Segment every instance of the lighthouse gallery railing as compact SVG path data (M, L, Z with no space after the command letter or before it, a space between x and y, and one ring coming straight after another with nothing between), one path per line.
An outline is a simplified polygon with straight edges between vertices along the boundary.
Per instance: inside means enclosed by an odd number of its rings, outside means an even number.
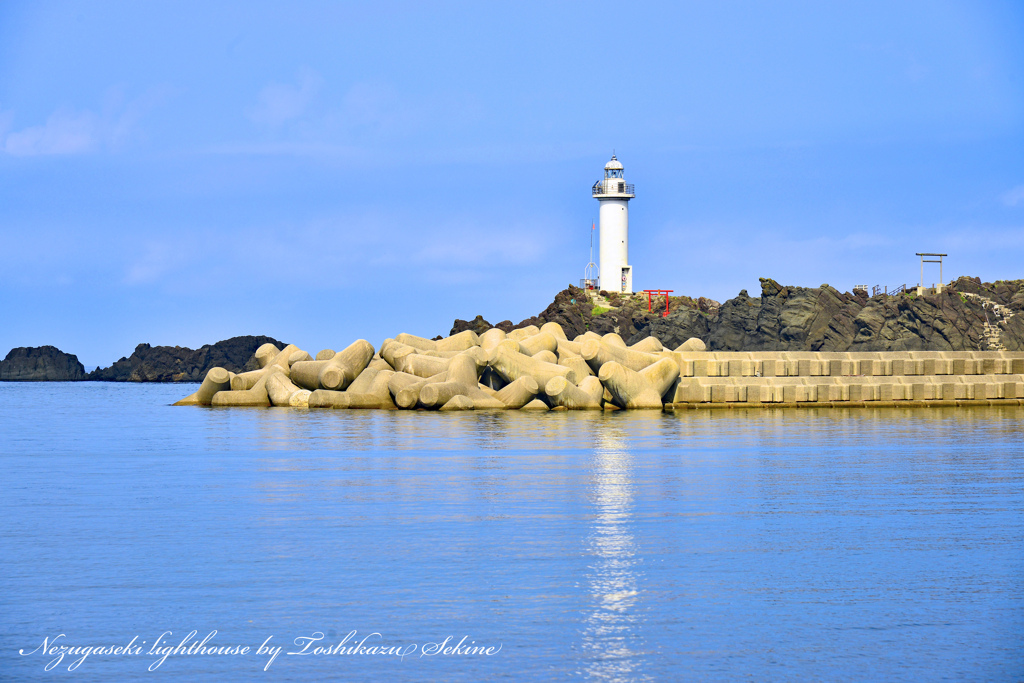
M603 194L635 194L634 189L634 184L612 184L611 188L605 190L604 181L597 181L592 188L592 194L596 195Z

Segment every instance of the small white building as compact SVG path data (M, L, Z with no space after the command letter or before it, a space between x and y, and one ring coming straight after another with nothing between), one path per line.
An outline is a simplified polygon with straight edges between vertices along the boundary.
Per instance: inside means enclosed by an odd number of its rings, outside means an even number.
M600 235L599 239L600 283L601 289L631 294L633 278L632 270L628 260L628 201L634 197L634 186L625 182L623 172L623 166L614 155L604 168L604 178L593 185L591 194L600 202L599 221Z

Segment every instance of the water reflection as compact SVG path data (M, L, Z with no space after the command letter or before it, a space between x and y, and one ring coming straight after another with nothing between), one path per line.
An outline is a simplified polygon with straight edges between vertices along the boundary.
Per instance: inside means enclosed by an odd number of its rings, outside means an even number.
M604 681L634 681L651 679L641 671L642 653L637 649L642 643L642 618L638 609L639 595L639 556L632 530L632 505L635 492L632 477L633 461L620 428L605 424L606 429L597 435L598 445L593 454L593 480L591 498L596 514L588 539L589 552L594 558L586 577L591 602L589 614L585 615L582 643L588 662L585 671L588 678Z

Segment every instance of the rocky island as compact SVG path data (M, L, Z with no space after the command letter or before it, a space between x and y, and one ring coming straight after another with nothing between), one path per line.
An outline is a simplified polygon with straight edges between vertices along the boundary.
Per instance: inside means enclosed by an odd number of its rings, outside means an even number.
M254 352L263 344L286 345L274 338L262 336L238 336L209 345L205 345L195 350L186 347L154 346L140 343L129 357L123 357L107 368L98 368L87 375L86 380L140 382L199 382L212 367L221 367L233 372L242 372L255 368Z
M78 381L86 378L84 367L75 355L68 354L52 346L22 347L12 349L0 364L0 381Z

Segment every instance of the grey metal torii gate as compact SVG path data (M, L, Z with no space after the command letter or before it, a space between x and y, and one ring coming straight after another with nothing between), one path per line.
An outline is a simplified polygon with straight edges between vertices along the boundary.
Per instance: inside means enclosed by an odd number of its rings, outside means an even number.
M942 258L949 255L947 254L931 253L916 253L921 259L921 277L919 286L924 289L924 284L923 273L924 263L938 263L940 276L939 282L941 287L944 283L942 276ZM925 257L938 257L938 260L930 259L925 259Z

